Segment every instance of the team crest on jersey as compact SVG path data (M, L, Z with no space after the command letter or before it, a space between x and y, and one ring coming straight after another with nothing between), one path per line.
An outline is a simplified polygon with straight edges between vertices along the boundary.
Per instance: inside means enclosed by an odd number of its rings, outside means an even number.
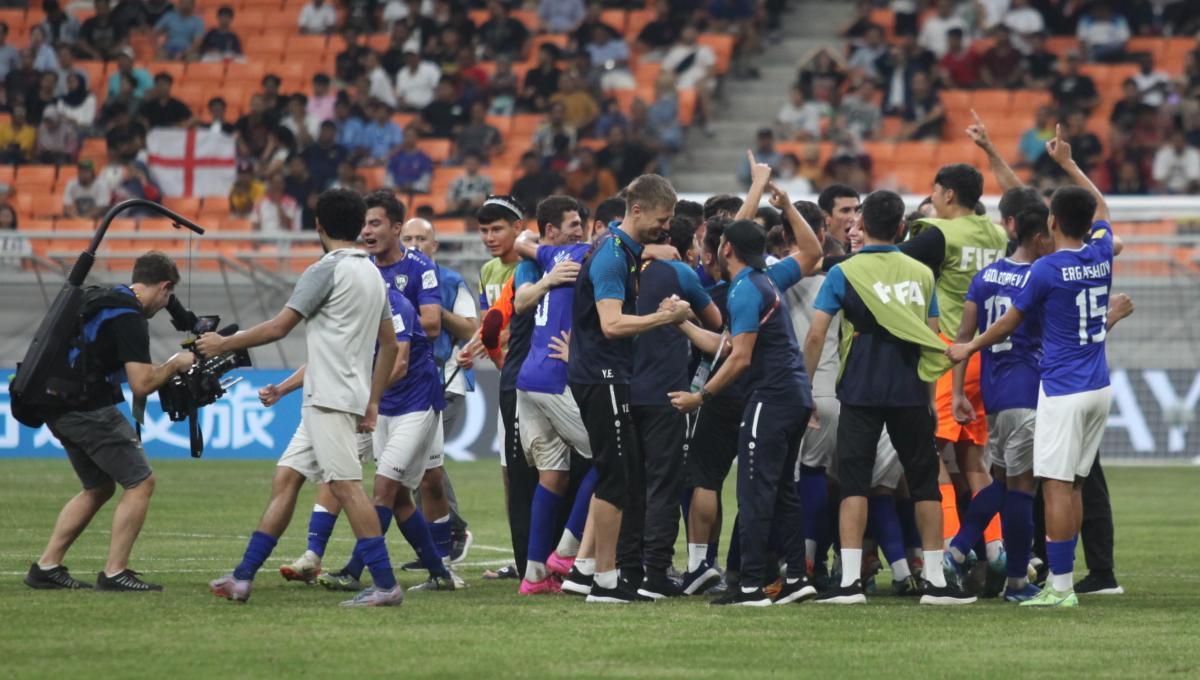
M394 284L397 290L403 291L407 285L408 279L407 275L401 274L394 277Z
M425 290L436 288L438 284L436 272L432 270L427 270L422 275L422 289Z

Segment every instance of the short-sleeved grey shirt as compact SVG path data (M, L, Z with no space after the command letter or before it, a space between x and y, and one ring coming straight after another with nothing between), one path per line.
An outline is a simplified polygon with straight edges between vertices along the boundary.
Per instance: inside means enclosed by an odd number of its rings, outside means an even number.
M328 253L306 270L298 281L287 305L306 319L307 366L303 391L303 404L363 415L369 402L374 354L380 321L391 319L385 284L365 252L354 249L339 249Z

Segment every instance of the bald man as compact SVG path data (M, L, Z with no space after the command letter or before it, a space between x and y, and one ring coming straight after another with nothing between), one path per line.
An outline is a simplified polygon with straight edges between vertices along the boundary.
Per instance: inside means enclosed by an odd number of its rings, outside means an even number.
M442 333L434 340L434 357L441 371L445 390L446 407L442 414L444 440L448 440L461 418L465 408L465 393L474 390L474 374L472 369L459 370L455 363L448 361L456 349L470 339L478 329L479 323L473 297L461 275L455 271L436 264L435 254L438 248L434 226L427 220L413 217L402 225L401 240L404 247L417 250L435 263L440 287ZM447 473L445 479L446 493L450 503L453 527L453 543L451 551L451 563L455 564L466 559L473 537L460 513L455 493ZM418 560L402 566L405 570L422 568Z

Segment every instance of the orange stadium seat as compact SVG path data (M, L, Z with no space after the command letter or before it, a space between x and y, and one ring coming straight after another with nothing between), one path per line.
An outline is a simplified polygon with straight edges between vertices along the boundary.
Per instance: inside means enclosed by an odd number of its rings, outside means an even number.
M1008 90L992 89L971 91L971 107L982 116L994 115L998 113L1008 111L1012 103L1012 92Z
M632 45L645 27L654 20L654 11L643 9L641 10L632 10L628 12L624 34L628 42Z
M197 83L201 83L218 89L225 76L226 70L226 64L223 62L197 62L188 64L185 70L185 77L188 82Z
M735 38L731 35L714 33L701 33L698 39L699 44L705 45L712 49L716 57L715 71L721 76L728 71L732 58Z
M53 165L24 165L19 168L16 177L16 181L18 186L18 190L23 190L30 187L54 187L57 171L57 167Z
M162 201L163 206L174 211L182 216L190 219L194 219L200 214L202 199L193 197L181 197L179 198L164 198Z
M66 218L60 217L55 220L55 230L63 232L92 232L96 229L96 224L94 220L82 218Z
M949 110L965 110L971 108L971 90L948 89L943 91L939 94L942 103L945 108Z
M299 6L281 9L277 9L266 14L264 25L264 31L278 31L288 33L295 33L297 29L299 16L303 8Z
M512 116L507 116L487 115L486 120L487 124L495 128L501 135L502 139L506 139L510 133L512 128L513 120Z
M627 11L620 9L610 9L602 11L600 18L601 22L609 26L619 35L624 35L626 30L628 18Z
M436 234L440 236L451 235L459 235L467 233L467 221L462 219L449 218L435 219L433 223Z
M530 33L537 33L541 28L540 19L536 11L532 10L513 10L508 13L510 17L519 21L528 29Z
M52 219L29 219L18 222L18 230L22 232L51 232L54 228L54 223Z
M486 174L493 179L493 191L497 194L508 194L510 191L515 178L515 168L511 167L494 166L487 169Z
M678 110L678 117L681 124L686 127L690 127L694 120L697 92L693 89L684 89L677 92L679 101ZM651 103L654 97L651 97Z
M1053 36L1046 39L1045 44L1045 48L1049 51L1054 53L1063 59L1068 52L1074 51L1079 49L1079 44L1077 39L1072 36Z
M514 136L520 138L529 138L540 127L544 120L543 116L539 114L517 114L513 116L513 121L511 131Z
M889 38L894 34L895 20L895 11L884 8L877 8L870 11L869 17L871 22L882 27Z
M386 167L380 166L359 168L357 172L365 178L368 188L372 190L386 186L388 183L387 171Z
M152 76L156 77L161 73L168 73L173 79L174 85L178 85L183 81L185 74L185 65L181 63L158 61L149 61L137 64L137 66L146 69Z
M78 165L63 165L58 168L56 180L56 187L62 189L71 181L77 178L78 172Z
M449 159L451 151L451 142L447 139L422 139L417 143L417 147L427 155L436 164L443 163Z
M327 36L311 35L292 35L287 38L286 46L289 57L298 57L307 60L313 55L323 56L327 49L328 41Z
M15 183L16 172L17 166L10 164L6 165L0 165L0 183L3 183L11 185Z

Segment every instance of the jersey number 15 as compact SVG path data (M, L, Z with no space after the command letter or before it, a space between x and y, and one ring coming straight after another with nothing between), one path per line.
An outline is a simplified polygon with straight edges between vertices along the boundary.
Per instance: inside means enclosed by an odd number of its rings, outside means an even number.
M1103 342L1107 332L1107 300L1109 292L1107 286L1095 286L1079 292L1075 299L1076 304L1079 314L1079 345L1085 345ZM1089 333L1088 327L1090 319L1099 318L1099 328L1095 333Z

